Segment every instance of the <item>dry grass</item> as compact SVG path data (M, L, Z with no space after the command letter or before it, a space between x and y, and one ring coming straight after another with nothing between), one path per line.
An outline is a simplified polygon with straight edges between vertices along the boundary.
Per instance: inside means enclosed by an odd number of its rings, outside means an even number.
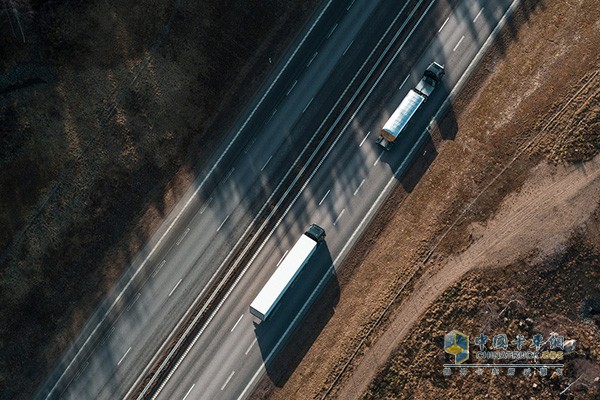
M594 381L600 374L600 274L600 235L590 240L589 233L584 229L574 236L565 250L542 261L533 262L529 259L523 259L490 273L489 270L477 270L465 276L457 283L443 293L401 343L387 365L378 375L367 391L366 399L396 398L435 399L459 398L528 399L533 397L541 399L556 399L577 377L582 377L562 398L596 399L600 394L600 385ZM463 377L456 373L450 378L442 376L442 364L452 361L444 354L442 341L449 328L476 335L480 331L490 336L504 332L510 339L521 333L529 339L536 333L540 333L547 339L552 331L577 341L577 351L564 359L565 367L562 377L552 376L552 369L545 378L536 373L528 378L523 376L519 368L515 377L506 376L504 369L498 377L492 377L489 370L478 377L473 370L468 376ZM589 225L600 224L600 212L596 212ZM585 305L594 305L591 314Z
M15 1L26 40L10 28L16 17L10 10L0 12L2 41L0 49L0 225L0 385L0 399L28 398L92 312L97 302L119 277L186 188L231 125L231 121L270 72L269 58L278 58L320 0L281 2L273 0L227 2L179 0L105 1Z
M525 144L539 133L544 121L553 116L581 86L581 80L589 77L599 66L600 28L598 9L592 1L581 1L574 5L555 0L525 2L485 57L467 85L427 146L427 156L421 157L381 209L385 211L376 218L349 256L339 275L341 291L334 315L325 324L318 313L312 313L293 336L278 362L293 359L294 349L302 347L303 340L314 326L325 326L287 382L274 382L265 379L259 387L260 393L270 393L274 399L299 398L319 398L348 359L373 322L397 291L413 273L426 253L472 200L491 181ZM542 142L535 148L547 150L528 152L516 161L480 198L437 249L431 261L435 263L465 250L474 241L473 228L494 216L503 199L510 193L520 190L532 169L549 154L549 147ZM364 360L373 360L372 371L387 361L367 349L385 332L386 323L376 330L351 366L350 371ZM593 116L598 103L592 104L575 117L588 118L585 126L598 126ZM354 377L349 373L334 391L347 383L351 389ZM565 113L559 120L567 127L571 121L572 113ZM582 129L578 134L586 141L593 140L589 130ZM558 133L555 129L544 133L551 143ZM390 316L403 305L400 301L391 310ZM598 152L594 150L586 154L586 160ZM415 187L409 195L405 187Z

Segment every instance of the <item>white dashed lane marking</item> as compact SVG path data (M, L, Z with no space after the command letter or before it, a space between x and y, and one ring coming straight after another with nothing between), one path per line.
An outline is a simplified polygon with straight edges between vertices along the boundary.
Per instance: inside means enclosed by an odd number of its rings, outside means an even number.
M224 389L227 385L233 376L235 372L236 371L232 371L231 373L221 388L221 391L225 390Z
M453 49L453 52L455 52L462 42L464 38L464 34L460 39L456 45Z
M363 179L357 188L354 192L353 195L355 196L358 192L364 183L365 181L365 179Z
M449 19L449 17L446 18L446 19L440 28L439 27L438 33L440 33L443 28L444 28L447 23Z
M127 356L131 349L131 347L129 347L127 351L125 353L121 358L117 364L118 365L120 365L125 358Z
M343 209L340 213L336 219L333 223L334 227L336 225L344 213L345 211L345 209Z
M218 233L228 219L229 217L229 215L226 216L226 217L217 229L217 231Z
M329 189L318 204L321 205L329 194L330 192L330 191Z
M181 278L173 288L169 294L168 297L170 297L174 292L175 291L182 281L182 280Z

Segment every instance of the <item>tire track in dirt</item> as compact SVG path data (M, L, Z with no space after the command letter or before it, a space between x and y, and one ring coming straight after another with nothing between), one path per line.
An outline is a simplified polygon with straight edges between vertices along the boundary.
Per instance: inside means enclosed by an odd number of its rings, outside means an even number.
M411 282L421 271L445 239L473 208L477 204L479 199L504 175L523 154L539 147L540 142L546 138L550 133L554 125L568 112L568 108L571 103L581 97L581 94L594 85L595 82L600 75L600 70L596 69L588 76L582 79L582 84L576 92L555 112L551 115L535 135L521 146L510 160L475 196L464 208L449 227L447 228L426 254L418 267L417 266L385 309L375 324L361 341L355 352L350 358L334 382L325 393L325 398L331 393L337 393L336 383L342 376L345 372L347 368L352 368L353 360L370 335L382 321L388 310L400 297ZM517 218L522 217L533 212L533 210L528 211L514 211L513 215L504 223L508 228L513 224ZM431 277L436 268L435 266L422 273L421 280L425 277ZM586 101L592 98L594 94L590 95L586 94ZM540 206L548 202L548 199L543 203L539 203ZM563 193L569 188L563 188ZM568 185L564 181L562 185ZM526 213L522 215L518 214Z
M575 228L585 222L597 207L600 196L600 155L593 160L578 166L564 167L554 167L542 163L529 179L520 193L505 199L498 214L483 230L482 234L465 252L450 259L442 265L434 265L416 281L414 290L404 301L386 331L367 351L377 357L364 357L353 370L351 379L346 380L335 397L345 399L360 398L376 374L385 363L422 315L441 294L472 269L505 265L525 254L541 249L547 255L560 248Z

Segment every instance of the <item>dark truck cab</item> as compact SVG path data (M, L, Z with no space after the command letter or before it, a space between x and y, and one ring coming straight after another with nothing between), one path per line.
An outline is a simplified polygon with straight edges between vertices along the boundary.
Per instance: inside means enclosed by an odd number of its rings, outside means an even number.
M326 235L324 229L319 226L315 224L311 224L307 231L304 234L317 242L319 242L323 241Z

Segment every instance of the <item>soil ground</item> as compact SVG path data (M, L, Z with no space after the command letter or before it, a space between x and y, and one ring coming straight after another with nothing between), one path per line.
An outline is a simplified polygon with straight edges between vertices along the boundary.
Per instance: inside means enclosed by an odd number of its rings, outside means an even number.
M80 329L105 293L109 290L187 188L233 122L231 115L237 115L269 74L274 61L279 58L321 0L279 2L274 0L228 1L210 0L72 1L7 0L0 13L0 226L0 399L29 398Z
M600 224L600 207L594 215L573 231L574 226L567 222L561 233L573 232L572 237L565 242L563 234L555 248L543 260L535 247L529 257L521 255L508 259L496 258L501 252L514 254L510 241L504 238L506 232L500 232L500 239L494 243L494 249L501 251L491 256L486 255L481 259L470 255L465 259L451 261L426 283L434 288L430 297L426 291L418 290L424 295L422 301L404 302L402 311L396 315L388 331L369 351L381 355L388 354L380 345L396 342L396 348L390 360L368 389L366 399L398 398L433 399L460 398L521 399L555 399L559 398L598 399L600 395L600 240L598 228ZM567 353L563 360L544 360L539 362L560 363L565 365L561 376L553 374L553 368L543 377L537 371L528 377L523 375L523 369L517 369L515 376L506 376L506 368L494 378L488 370L479 377L474 370L464 377L457 372L450 377L443 376L441 365L455 361L444 355L442 341L450 326L477 335L483 331L491 337L504 332L511 340L520 334L526 337L529 345L534 334L541 333L546 341L553 331L565 336L565 340L576 340L576 351ZM564 222L559 209L550 210L551 206L541 213L534 209L533 221ZM589 206L589 191L584 190L576 195L575 206L582 202ZM357 393L363 393L358 367L353 376ZM429 300L439 293L438 289L448 287L446 279L455 282L432 304ZM340 398L355 397L345 395L354 384L348 384L339 394ZM475 271L461 276L473 263L479 267ZM594 185L597 197L600 184L597 178ZM490 235L497 232L497 227L486 231ZM487 245L479 245L479 239L474 246L483 249ZM390 333L395 335L394 340L386 340ZM417 324L408 332L406 326ZM378 363L372 363L371 368L378 368ZM478 346L471 346L473 352L478 350Z
M586 399L596 395L593 379L599 360L597 317L582 316L581 303L596 298L598 291L598 234L599 158L594 159L600 148L600 12L593 0L568 3L558 0L524 1L471 78L424 149L427 150L391 195L337 276L341 287L334 315L325 323L319 313L309 315L276 361L281 370L281 379L272 374L261 382L253 398L294 399L321 398L325 393L338 398L360 398L380 369L377 381L369 388L368 398L452 397L495 398L507 396L506 385L515 386L509 392L526 397L551 396L555 397L585 369ZM441 342L445 333L464 321L466 331L484 326L514 332L516 324L529 317L533 320L526 332L555 330L579 341L582 352L571 360L563 378L550 381L535 377L518 381L471 379L452 381L442 378L440 366L445 359ZM527 306L498 321L497 314L514 297ZM325 326L307 350L304 340L315 326ZM330 294L326 292L318 302L328 302ZM335 380L349 361L349 366L339 380ZM306 354L297 361L299 349ZM482 268L464 277L470 269ZM495 311L486 316L486 306ZM415 188L407 194L405 187Z
M368 354L376 354L378 360L393 359L372 385L366 398L440 398L487 395L491 398L541 396L556 398L574 376L573 364L582 361L598 367L587 372L600 374L600 318L583 317L583 305L600 299L600 155L581 166L566 168L542 164L532 174L518 195L508 197L495 217L484 226L476 223L473 227L474 242L465 251L442 262L432 263L414 286L414 290L401 304L386 331L368 350ZM551 332L559 332L567 338L578 340L580 354L570 356L563 379L545 379L538 376L534 379L502 377L491 383L489 373L481 378L447 379L442 376L440 365L448 362L440 351L440 338L454 327L462 332L488 332L490 336L504 332L513 338L519 333L530 339L534 333L542 333L546 339ZM366 357L339 392L338 398L351 398L353 393L363 393L380 365ZM592 385L596 375L586 377L587 384ZM600 393L591 389L591 398ZM531 392L532 383L540 386ZM472 268L477 270L465 276Z

